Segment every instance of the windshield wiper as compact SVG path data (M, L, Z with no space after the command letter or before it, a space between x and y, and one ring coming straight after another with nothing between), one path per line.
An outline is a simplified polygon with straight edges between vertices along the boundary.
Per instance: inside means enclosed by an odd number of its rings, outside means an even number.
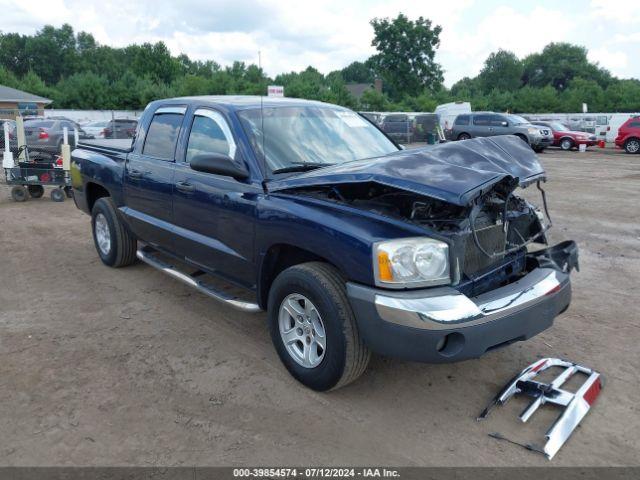
M272 171L273 174L285 173L296 172L303 172L312 170L332 165L335 165L331 163L323 163L305 162L301 162L289 166L277 169Z

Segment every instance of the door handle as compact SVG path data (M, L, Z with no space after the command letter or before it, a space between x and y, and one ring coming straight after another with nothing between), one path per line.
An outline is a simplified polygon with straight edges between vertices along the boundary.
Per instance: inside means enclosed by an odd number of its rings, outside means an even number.
M187 182L180 182L176 183L176 189L182 192L188 193L189 192L194 192L195 190L195 186Z
M143 172L135 169L132 169L128 171L128 175L132 178L140 178L143 176Z

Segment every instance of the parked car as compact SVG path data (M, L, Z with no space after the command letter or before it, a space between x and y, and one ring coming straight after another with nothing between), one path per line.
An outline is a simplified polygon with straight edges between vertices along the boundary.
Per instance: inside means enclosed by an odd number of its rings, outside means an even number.
M73 141L74 129L78 130L80 139L90 139L94 137L85 132L77 123L67 120L38 119L26 120L24 126L26 142L28 146L35 147L50 147L58 150L63 142L63 136L64 128L67 127L68 137L68 141L71 145Z
M596 135L578 131L573 131L563 124L558 122L533 121L533 125L547 128L551 130L553 135L553 141L552 146L559 147L564 150L570 150L573 148L578 148L580 145L593 146L597 144L597 139Z
M270 333L277 353L290 373L306 386L320 391L337 388L355 380L366 368L371 352L425 362L452 362L478 357L489 351L529 338L550 327L555 317L570 305L570 271L577 266L577 245L571 241L545 248L548 222L539 209L515 193L517 188L541 183L547 176L532 149L512 135L440 144L430 149L403 150L358 114L343 107L298 99L228 96L205 96L154 101L145 110L138 133L128 149L124 140L103 140L73 150L71 171L76 205L90 216L98 258L107 266L124 267L139 259L231 307L248 312L267 310ZM213 275L244 290L232 295L207 279Z
M500 114L492 112L476 112L468 114L462 114L457 116L452 129L452 138L456 140L465 140L477 137L484 137L500 135L515 135L527 143L535 152L540 152L553 143L553 136L550 129L535 126L522 117L510 114Z
M97 121L91 122L86 124L81 127L87 134L91 135L95 138L105 138L105 129L109 126L109 121Z
M382 123L382 118L383 118L382 114L373 112L359 112L360 114L361 115L365 117L373 123L379 127Z
M116 119L108 122L108 124L104 130L104 138L122 139L125 138L133 138L138 124L137 120L127 119Z
M640 153L640 116L630 117L624 124L619 127L617 136L615 139L615 144L617 147L624 148L626 152L631 154Z
M407 114L389 114L384 117L381 126L381 128L389 137L398 142L405 143L411 143L412 139L413 139L414 129L413 123Z

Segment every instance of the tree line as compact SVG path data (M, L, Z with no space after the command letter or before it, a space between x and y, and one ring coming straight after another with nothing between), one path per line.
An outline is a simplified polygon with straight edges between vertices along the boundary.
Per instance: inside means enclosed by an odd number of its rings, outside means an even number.
M224 67L214 61L191 60L186 54L174 56L162 41L116 48L99 44L89 32L75 32L67 23L59 28L47 25L33 35L0 32L0 84L20 89L52 99L54 108L140 110L151 100L175 96L229 94L264 94L269 84L284 85L286 96L319 100L362 110L385 111L433 111L438 104L454 101L471 101L474 110L525 112L578 112L586 102L590 111L640 111L640 81L636 79L619 79L603 68L588 60L586 47L566 43L551 43L541 51L520 59L512 52L501 50L490 54L476 78L465 77L447 89L443 84L443 69L434 59L440 43L441 27L422 17L414 21L401 14L395 18L372 19L374 34L372 44L378 52L364 62L356 61L342 69L323 74L311 66L300 72L282 73L270 79L258 65L240 62ZM345 86L350 83L373 83L376 78L383 79L383 93L368 89L359 100L354 98Z

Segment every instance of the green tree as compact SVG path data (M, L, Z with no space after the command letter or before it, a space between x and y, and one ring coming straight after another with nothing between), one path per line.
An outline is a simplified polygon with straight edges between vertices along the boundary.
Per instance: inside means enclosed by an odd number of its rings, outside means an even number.
M66 79L61 80L56 86L56 94L54 97L58 108L94 109L117 108L109 99L109 84L107 78L90 72L88 73L77 73Z
M385 88L394 99L399 99L404 95L417 96L425 90L435 90L440 86L443 80L443 72L439 64L434 61L435 54L440 43L439 36L442 30L440 26L433 26L431 21L420 16L416 21L411 21L404 14L400 14L394 19L385 18L381 19L375 18L370 22L374 30L374 38L371 44L379 51L371 60L383 78Z
M9 70L2 66L0 66L0 85L7 86L13 88L17 88L19 82L13 72Z
M340 71L343 79L346 83L373 83L376 75L375 68L370 58L364 62L356 61L351 63Z
M577 77L572 80L563 95L565 106L570 112L577 112L582 111L582 104L587 103L589 110L593 112L603 111L605 104L605 98L604 91L600 85L594 80L589 80Z
M523 66L521 62L514 53L500 49L496 52L490 54L486 61L479 75L479 81L482 87L483 91L487 92L493 90L513 92L521 86L521 80L523 72Z
M589 62L587 56L587 48L567 43L549 43L541 53L535 53L528 56L523 60L524 69L523 76L523 83L535 87L543 87L549 84L559 91L565 90L573 78L578 77L592 79L600 84L603 88L607 86L611 79L610 73L597 65Z
M373 89L369 89L364 91L360 99L360 105L362 110L369 111L385 111L389 109L389 103L388 99L384 94Z
M606 111L627 112L636 112L640 111L640 80L634 79L627 79L625 80L615 80L608 86L605 92L605 97L607 102Z
M15 33L9 33L7 34L0 34L0 66L5 68L14 74L20 76L26 74L29 70L29 61L26 52L26 45L28 37Z

